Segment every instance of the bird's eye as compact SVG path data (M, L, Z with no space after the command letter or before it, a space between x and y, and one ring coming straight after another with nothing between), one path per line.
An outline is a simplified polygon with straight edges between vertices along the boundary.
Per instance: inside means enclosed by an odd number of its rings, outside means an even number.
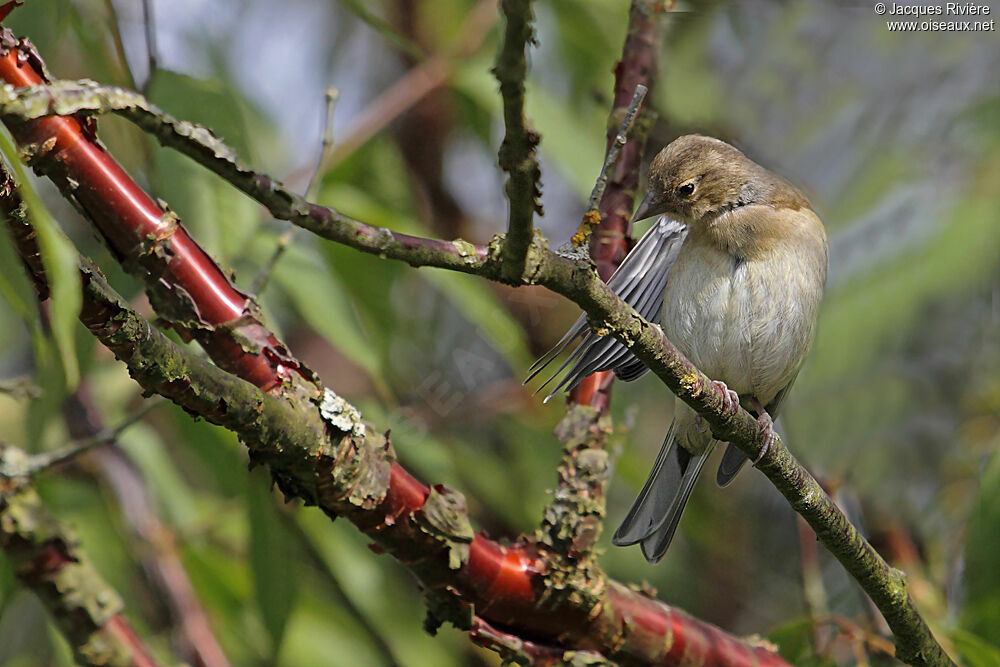
M685 184L678 187L675 191L678 197L684 198L688 197L693 193L695 186L694 182L690 182Z

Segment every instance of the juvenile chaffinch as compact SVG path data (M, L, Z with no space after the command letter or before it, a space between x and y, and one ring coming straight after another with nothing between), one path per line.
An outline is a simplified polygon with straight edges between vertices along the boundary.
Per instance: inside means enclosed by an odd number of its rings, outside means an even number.
M663 214L629 254L608 284L648 320L658 323L681 352L713 380L728 410L738 403L755 412L773 440L772 423L810 349L827 274L828 250L824 227L805 196L784 179L768 171L725 142L705 136L689 135L676 139L656 156L649 169L647 191L632 221ZM705 423L685 404L677 402L672 423L646 483L612 540L618 546L640 543L644 555L652 564L660 560L670 543L691 490L716 441ZM549 396L594 372L612 369L624 381L634 380L648 369L612 337L597 337L581 317L552 351L535 363L533 377L574 340L583 340L553 378L571 363L575 363ZM717 483L728 485L747 459L740 450L729 444L718 469Z

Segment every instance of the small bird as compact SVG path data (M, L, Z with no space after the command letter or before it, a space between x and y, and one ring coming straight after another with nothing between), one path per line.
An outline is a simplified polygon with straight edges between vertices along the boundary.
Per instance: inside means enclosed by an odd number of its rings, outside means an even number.
M675 140L656 155L649 168L647 193L633 216L633 222L662 214L609 280L609 286L647 319L660 325L668 339L714 382L726 410L736 410L737 404L754 411L768 434L767 447L773 440L773 423L811 347L828 268L828 247L824 226L805 196L788 182L752 161L736 148L711 136L687 135ZM717 442L699 415L680 401L648 479L612 540L618 547L639 543L648 562L657 563L666 552L698 475ZM623 381L632 381L649 370L615 339L594 334L582 316L558 344L532 367L531 379L574 341L581 343L549 381L573 364L547 398L594 372L612 370ZM730 444L723 456L716 476L719 486L729 484L747 460L742 451Z

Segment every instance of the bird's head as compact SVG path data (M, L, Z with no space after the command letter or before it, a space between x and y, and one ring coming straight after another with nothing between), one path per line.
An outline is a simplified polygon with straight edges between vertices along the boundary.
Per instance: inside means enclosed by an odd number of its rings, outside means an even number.
M689 225L710 225L718 216L741 206L754 203L769 203L773 197L791 186L753 162L736 148L720 140L700 135L685 135L673 141L656 156L650 165L646 195L635 212L633 222L656 215L665 214ZM783 193L780 199L788 199Z

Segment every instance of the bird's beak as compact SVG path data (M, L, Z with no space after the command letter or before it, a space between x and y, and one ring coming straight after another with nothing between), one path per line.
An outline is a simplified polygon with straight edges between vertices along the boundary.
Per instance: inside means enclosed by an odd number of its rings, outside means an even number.
M631 220L632 223L640 221L662 212L656 202L652 191L648 191L636 210Z

